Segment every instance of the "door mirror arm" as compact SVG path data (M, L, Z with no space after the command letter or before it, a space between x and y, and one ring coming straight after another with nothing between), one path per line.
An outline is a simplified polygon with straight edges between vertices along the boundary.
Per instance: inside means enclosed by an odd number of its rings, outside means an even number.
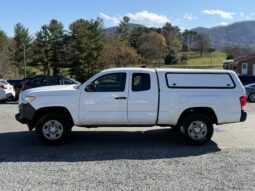
M96 89L95 85L91 84L90 84L86 86L85 91L88 92L95 92L96 90Z

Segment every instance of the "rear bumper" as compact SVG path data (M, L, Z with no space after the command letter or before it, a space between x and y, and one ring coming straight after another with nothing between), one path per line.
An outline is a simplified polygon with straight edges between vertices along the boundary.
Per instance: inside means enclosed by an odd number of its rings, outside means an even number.
M16 120L21 123L24 124L28 124L32 122L34 116L36 111L32 105L28 103L24 104L20 104L19 107L19 113L15 115Z
M247 118L247 113L246 112L242 110L241 113L241 115L240 122L244 122Z

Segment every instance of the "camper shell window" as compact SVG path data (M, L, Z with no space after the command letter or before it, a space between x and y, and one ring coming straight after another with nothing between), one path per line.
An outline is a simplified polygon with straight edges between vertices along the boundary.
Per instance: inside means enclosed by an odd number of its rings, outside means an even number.
M169 72L165 74L167 86L170 88L186 88L205 89L232 89L236 87L236 85L234 81L229 73L183 73Z

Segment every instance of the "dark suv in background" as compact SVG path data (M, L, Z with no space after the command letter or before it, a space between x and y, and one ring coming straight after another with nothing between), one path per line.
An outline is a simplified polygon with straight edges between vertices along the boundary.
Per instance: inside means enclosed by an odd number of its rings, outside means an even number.
M19 93L23 90L25 90L33 88L45 86L60 85L80 85L80 83L72 79L61 76L36 76L29 78L25 78L21 80L14 85L14 87L16 94L16 99L18 99Z

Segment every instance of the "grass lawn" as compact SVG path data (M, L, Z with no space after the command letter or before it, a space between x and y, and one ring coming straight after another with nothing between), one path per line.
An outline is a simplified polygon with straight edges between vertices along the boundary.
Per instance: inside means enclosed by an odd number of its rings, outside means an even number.
M187 53L188 61L187 60L187 65L222 65L223 62L226 58L226 53L220 52L215 52L209 53L205 55L202 57L200 57L199 53L194 53L194 52L192 53Z
M222 52L216 52L208 53L204 54L201 58L199 52L187 52L183 54L186 54L188 59L187 62L187 64L183 65L170 65L172 66L167 65L163 65L162 67L179 68L197 68L214 69L222 69L223 63L223 62L226 58L226 53Z

